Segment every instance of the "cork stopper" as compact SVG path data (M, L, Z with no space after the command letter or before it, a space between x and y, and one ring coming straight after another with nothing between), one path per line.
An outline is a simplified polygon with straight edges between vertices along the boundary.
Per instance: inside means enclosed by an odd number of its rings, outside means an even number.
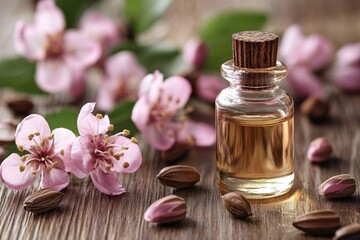
M251 31L244 31L232 35L232 43L233 63L236 67L247 68L266 68L276 66L277 54L278 36L272 33L265 32Z

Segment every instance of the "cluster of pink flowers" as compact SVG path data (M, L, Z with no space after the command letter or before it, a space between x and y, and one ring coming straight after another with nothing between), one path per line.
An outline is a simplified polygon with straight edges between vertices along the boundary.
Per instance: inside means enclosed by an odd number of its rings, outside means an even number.
M177 143L185 143L194 146L209 146L215 143L215 132L214 128L207 124L193 121L189 119L188 113L190 109L184 107L188 101L192 91L190 83L182 77L178 76L173 76L164 81L163 76L160 72L156 71L146 76L140 84L139 93L139 98L133 109L131 117L137 128L141 131L144 138L150 145L156 149L163 151L168 150Z
M314 34L305 37L298 25L292 25L284 33L279 51L280 58L287 66L289 71L286 83L290 86L289 90L295 97L304 98L311 96L325 97L325 90L319 78L315 72L324 68L331 62L334 50L329 40L320 35ZM341 89L348 91L360 91L360 44L356 43L342 47L335 56L335 63L333 67L331 76L336 85Z
M108 116L99 114L92 115L96 103L87 103L81 108L78 118L77 123L80 136L76 137L74 133L67 129L63 128L58 128L51 131L48 124L44 118L37 114L28 115L17 127L15 134L15 142L20 152L28 152L21 156L14 153L8 156L0 165L0 177L7 187L17 190L20 190L32 185L36 178L40 178L40 188L51 188L58 191L67 187L70 181L68 172L73 173L76 177L82 178L89 174L95 186L102 192L111 195L118 195L126 192L117 179L117 173L131 173L136 171L140 166L142 162L142 156L135 138L128 139L129 131L125 130L115 134L109 135L108 132L114 130L114 126L110 122Z
M324 96L325 92L320 82L320 79L313 72L323 68L330 62L333 52L333 48L330 42L322 36L314 34L307 37L303 35L302 31L298 25L293 25L287 29L284 33L279 51L280 58L287 66L289 71L288 72L287 82L295 95L301 98L304 98L310 96Z
M126 39L126 27L120 22L116 22L94 11L87 11L80 20L78 29L65 30L66 23L63 12L58 8L53 0L43 0L38 2L36 9L34 20L32 23L26 23L21 20L17 22L14 37L14 43L16 51L21 55L28 59L37 63L35 79L39 87L43 90L50 93L55 93L64 92L75 98L83 95L86 89L86 74L89 69L93 67L99 68L102 76L99 85L98 101L100 109L107 111L111 110L115 103L125 98L136 96L137 86L140 80L144 77L146 73L144 69L138 62L135 56L129 52L121 52L107 58L110 48L122 42Z

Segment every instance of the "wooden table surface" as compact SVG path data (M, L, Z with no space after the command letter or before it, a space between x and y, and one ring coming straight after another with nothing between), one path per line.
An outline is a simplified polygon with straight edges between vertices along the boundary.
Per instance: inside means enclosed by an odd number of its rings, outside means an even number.
M70 185L64 192L66 196L58 209L41 215L34 215L22 209L22 204L26 196L34 191L37 186L21 191L11 191L0 182L0 239L316 239L315 237L304 235L292 226L292 221L297 216L313 210L330 209L339 213L343 225L359 222L360 204L359 191L352 197L341 200L326 200L317 194L317 187L325 180L334 175L348 173L360 180L360 96L355 94L344 94L331 87L331 120L321 125L314 125L296 111L295 118L295 149L296 177L294 189L290 194L280 199L257 202L252 205L254 215L246 221L234 219L223 209L216 186L215 147L194 149L179 163L195 166L201 174L201 180L195 187L183 190L166 189L157 181L156 176L159 170L168 164L159 159L157 153L142 143L143 164L138 173L120 176L121 181L128 191L125 195L113 197L100 193L89 180L83 181L72 178ZM147 223L143 220L144 211L154 201L169 194L175 194L186 199L188 210L187 219L178 225L160 226ZM312 165L306 158L306 152L309 143L313 138L327 136L333 145L335 158L323 165ZM62 104L62 97L35 98L36 107L35 111L43 114ZM12 20L27 12L19 12L20 1L0 1L9 11L1 10ZM0 91L0 120L14 118L3 103L14 93L7 91ZM213 108L207 107L207 120L213 123ZM0 26L5 26L5 18L2 14ZM355 34L349 34L348 41L353 41ZM0 55L7 55L7 50L1 49ZM0 38L2 43L7 37ZM264 1L257 1L265 5Z

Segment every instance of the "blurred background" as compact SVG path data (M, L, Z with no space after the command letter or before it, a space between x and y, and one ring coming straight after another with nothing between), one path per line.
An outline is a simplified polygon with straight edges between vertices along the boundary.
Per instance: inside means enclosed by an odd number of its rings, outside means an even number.
M165 36L172 41L178 44L184 44L187 40L195 35L203 22L219 12L231 10L247 10L262 11L268 14L268 21L265 29L280 34L288 27L292 24L296 23L301 25L305 33L319 33L329 38L337 48L338 47L347 43L356 42L360 40L360 1L354 0L341 1L335 0L298 0L294 1L288 0L283 1L279 0L254 0L250 1L228 0L224 1L214 0L182 0L180 1L173 1L163 18L152 27L143 37L146 40L151 39L157 39ZM15 22L19 19L31 19L35 5L33 0L0 0L0 28L2 32L0 38L0 43L2 47L0 50L1 57L13 54L14 52L12 41L12 36ZM123 7L124 1L120 0L103 0L100 9L105 12L110 16L119 16L119 10Z

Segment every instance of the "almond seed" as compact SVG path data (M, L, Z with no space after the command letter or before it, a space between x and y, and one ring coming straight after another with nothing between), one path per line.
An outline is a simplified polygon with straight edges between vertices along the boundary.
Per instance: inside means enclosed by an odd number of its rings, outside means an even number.
M63 198L64 194L61 192L56 191L51 189L42 189L38 191L33 193L26 197L26 198L23 205L24 209L35 214L46 212L51 210L55 208L59 205Z
M227 211L235 217L238 218L245 218L252 215L251 208L251 206L245 197L239 192L231 192L221 196L223 205Z
M348 225L344 227L343 227L336 231L334 240L351 240L360 239L360 224L356 223L354 224Z
M162 185L167 186L175 188L186 188L191 187L195 184L200 180L200 175L197 170L193 167L185 165L175 165L167 167L163 168L158 174L157 177Z
M293 222L293 226L307 233L314 235L330 235L334 234L337 229L340 228L340 218L336 212L325 210L326 211L321 210L322 211L315 211L296 217L295 221Z

